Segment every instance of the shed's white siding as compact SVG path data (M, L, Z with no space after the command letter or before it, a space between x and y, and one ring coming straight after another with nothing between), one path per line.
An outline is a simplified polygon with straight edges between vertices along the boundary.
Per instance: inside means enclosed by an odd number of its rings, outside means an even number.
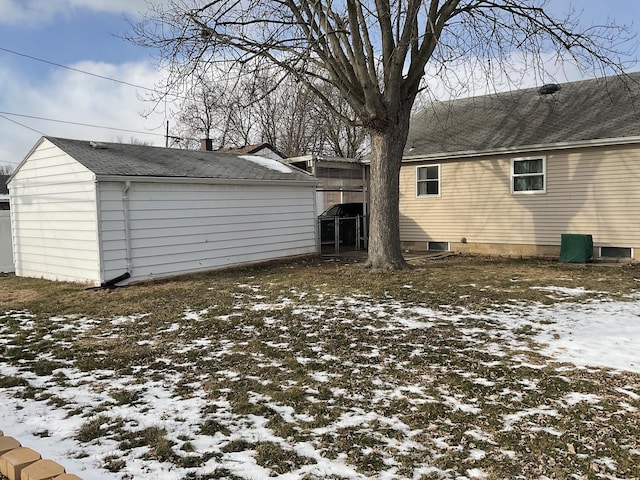
M132 181L125 197L126 182L101 182L99 186L100 208L100 239L105 281L129 271L132 276L131 281L148 279L312 253L316 252L314 189L307 184L302 186L257 184L246 185L191 183L161 183ZM129 220L130 266L127 265L127 204Z
M97 212L94 174L46 139L22 163L9 184L14 260L16 275L66 281L100 283L99 255L97 237Z

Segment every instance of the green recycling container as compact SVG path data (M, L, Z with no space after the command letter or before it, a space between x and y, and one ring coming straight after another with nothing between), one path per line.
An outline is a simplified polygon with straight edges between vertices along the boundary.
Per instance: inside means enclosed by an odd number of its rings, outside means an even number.
M593 261L593 242L592 235L582 234L561 234L560 262L575 263L585 263Z

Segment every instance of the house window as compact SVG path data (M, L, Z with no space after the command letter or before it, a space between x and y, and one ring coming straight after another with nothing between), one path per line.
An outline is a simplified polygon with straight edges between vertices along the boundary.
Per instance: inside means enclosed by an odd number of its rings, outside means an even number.
M427 244L427 250L432 251L449 251L450 247L448 242L440 242L428 241Z
M516 194L525 193L546 193L546 158L536 158L514 159L512 161L511 175L512 179L511 184L511 191Z
M431 166L425 166L417 167L416 172L416 196L440 196L440 165L433 165Z
M600 257L605 258L633 258L633 253L631 248L625 247L600 247Z

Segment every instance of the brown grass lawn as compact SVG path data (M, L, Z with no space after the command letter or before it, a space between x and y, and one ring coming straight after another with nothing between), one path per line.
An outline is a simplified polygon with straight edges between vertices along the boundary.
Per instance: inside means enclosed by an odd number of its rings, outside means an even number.
M287 474L287 478L532 479L639 479L640 471L640 374L595 367L579 367L544 356L535 338L540 325L528 312L602 302L639 302L640 265L568 265L550 261L457 256L437 260L415 257L410 270L398 272L368 272L356 261L314 258L191 276L109 290L86 290L80 285L4 276L0 280L0 391L6 415L19 415L37 407L55 412L59 428L47 423L25 425L24 434L61 447L67 461L109 479L162 478L168 468L174 478L263 478ZM580 296L554 295L536 287L584 288Z

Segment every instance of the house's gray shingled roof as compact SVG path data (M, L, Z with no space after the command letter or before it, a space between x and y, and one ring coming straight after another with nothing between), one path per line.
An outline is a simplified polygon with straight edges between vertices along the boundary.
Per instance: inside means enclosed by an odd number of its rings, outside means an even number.
M44 137L54 144L98 176L129 176L245 180L307 182L314 182L314 178L299 169L294 169L289 173L270 168L236 155L207 151L186 150L139 145L98 142L106 148L94 148L89 141L49 137Z
M536 88L444 102L435 102L414 116L411 121L409 136L404 154L408 156L433 155L449 155L460 152L474 153L521 149L532 146L552 147L560 145L626 137L640 137L640 72L623 77L610 77L562 84L559 92L549 95L541 95Z

